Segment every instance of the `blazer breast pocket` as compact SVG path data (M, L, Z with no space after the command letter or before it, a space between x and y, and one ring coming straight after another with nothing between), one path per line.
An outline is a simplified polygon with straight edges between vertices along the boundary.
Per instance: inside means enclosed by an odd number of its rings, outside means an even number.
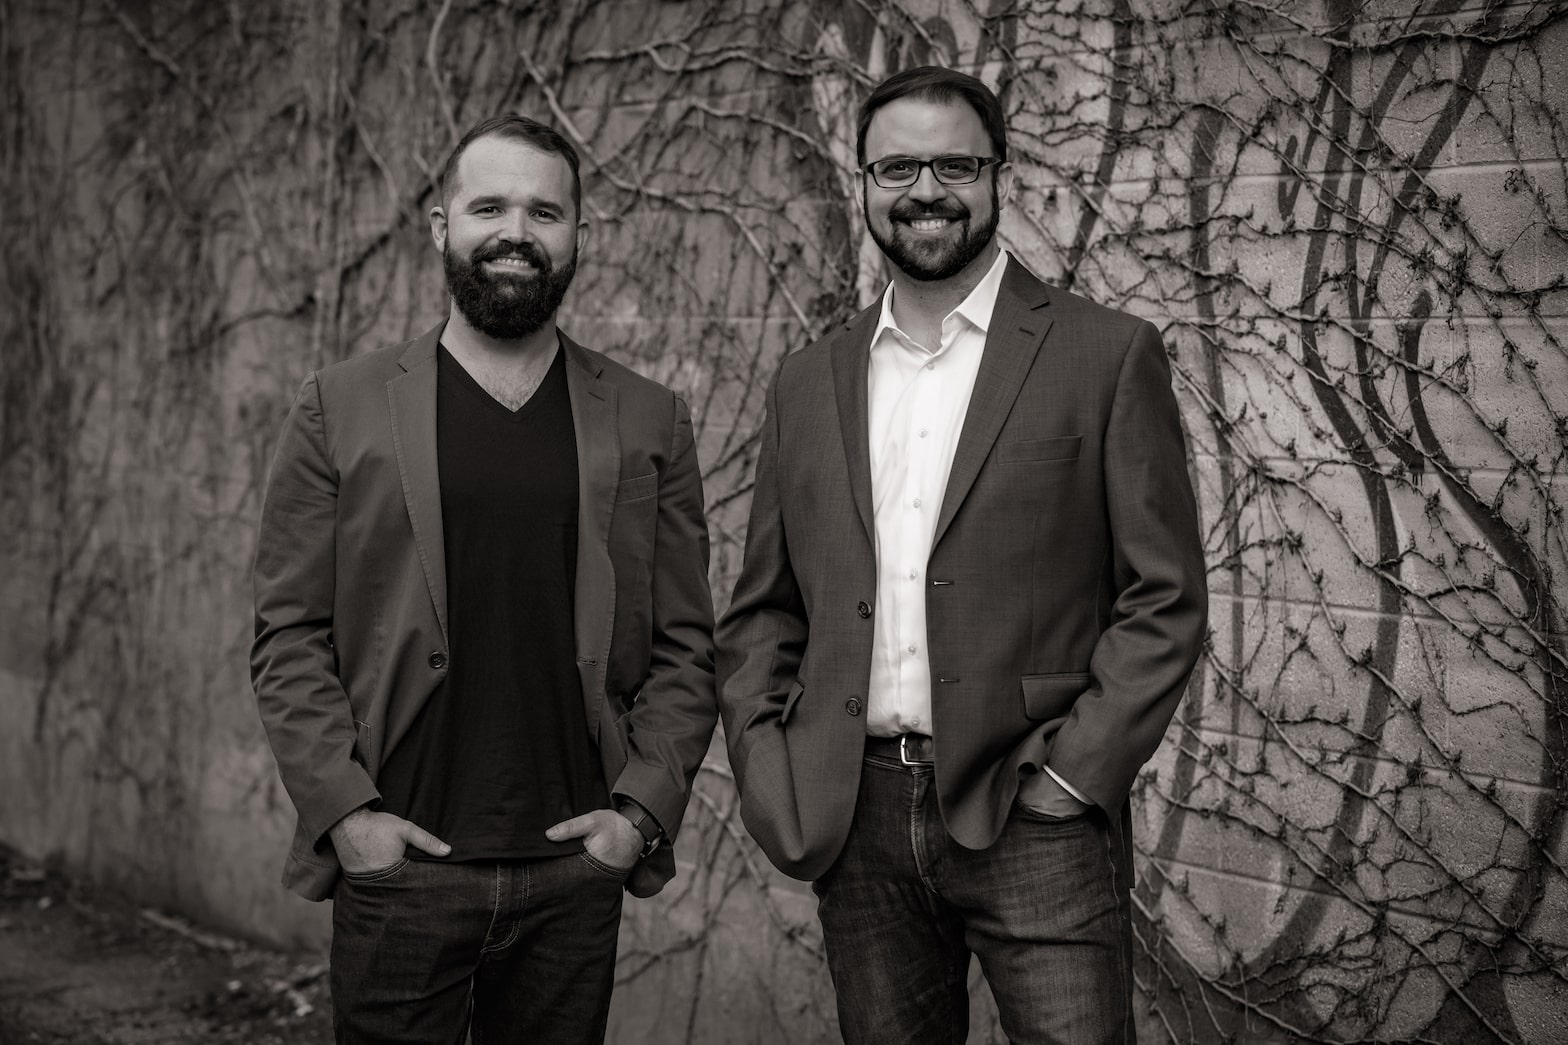
M616 503L620 504L639 500L652 496L657 492L659 476L657 472L652 472L645 475L638 476L619 481L616 488Z
M1079 456L1082 439L1081 434L1053 437L1026 439L998 442L995 446L994 453L997 463L1008 463L1076 460Z

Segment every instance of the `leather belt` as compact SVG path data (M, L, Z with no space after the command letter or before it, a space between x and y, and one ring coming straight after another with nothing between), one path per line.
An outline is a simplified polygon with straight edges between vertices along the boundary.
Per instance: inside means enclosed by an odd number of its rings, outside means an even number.
M878 756L898 761L905 765L929 765L934 763L934 742L930 735L906 733L893 737L882 737L867 735L865 743L865 754Z

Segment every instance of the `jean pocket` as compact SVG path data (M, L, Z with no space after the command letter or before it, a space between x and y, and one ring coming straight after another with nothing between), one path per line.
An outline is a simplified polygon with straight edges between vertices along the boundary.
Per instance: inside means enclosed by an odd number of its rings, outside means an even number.
M1094 807L1086 807L1078 813L1066 816L1056 816L1033 808L1015 799L1014 807L1022 817L1034 822L1051 825L1075 825L1088 819Z
M404 870L410 862L410 857L404 856L387 867L364 872L350 872L345 869L342 873L344 878L356 884L372 884L385 881L395 876Z
M578 855L586 864L600 874L618 882L624 882L630 875L632 868L618 869L596 858L583 849Z

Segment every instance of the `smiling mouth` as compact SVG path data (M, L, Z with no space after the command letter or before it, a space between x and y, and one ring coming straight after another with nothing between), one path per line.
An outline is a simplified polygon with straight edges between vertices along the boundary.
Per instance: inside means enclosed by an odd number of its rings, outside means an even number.
M916 232L939 232L944 230L953 223L952 219L942 218L924 218L907 220L903 223Z
M508 269L520 271L536 271L538 267L523 258L512 256L503 256L489 259L486 263Z

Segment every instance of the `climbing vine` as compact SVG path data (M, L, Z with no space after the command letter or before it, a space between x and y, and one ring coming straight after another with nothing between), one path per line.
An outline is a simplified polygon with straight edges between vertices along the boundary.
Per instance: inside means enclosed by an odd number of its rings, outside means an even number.
M280 854L289 815L248 698L249 558L271 444L295 388L308 370L422 332L445 313L439 265L424 224L441 164L463 127L502 109L550 119L581 149L592 236L562 326L683 393L697 422L721 606L739 566L763 390L778 361L871 298L885 278L850 197L855 109L886 73L925 61L963 65L999 88L1022 190L1002 225L1007 246L1044 279L1158 323L1171 353L1210 561L1211 640L1183 707L1136 793L1139 1026L1144 1040L1546 1042L1566 1037L1564 815L1568 632L1561 576L1568 565L1563 509L1568 403L1568 9L1549 2L1325 0L866 0L502 3L487 1L218 4L181 0L0 0L0 101L5 117L0 403L0 520L6 541L0 716L0 834L250 930L319 940L319 927L277 895L272 849L233 859L258 834ZM761 1041L830 1040L834 1024L809 894L776 876L740 829L728 770L717 749L701 777L671 894L629 915L621 989L657 996L671 1040L727 1040L740 1012ZM978 983L974 1040L1002 1040Z

